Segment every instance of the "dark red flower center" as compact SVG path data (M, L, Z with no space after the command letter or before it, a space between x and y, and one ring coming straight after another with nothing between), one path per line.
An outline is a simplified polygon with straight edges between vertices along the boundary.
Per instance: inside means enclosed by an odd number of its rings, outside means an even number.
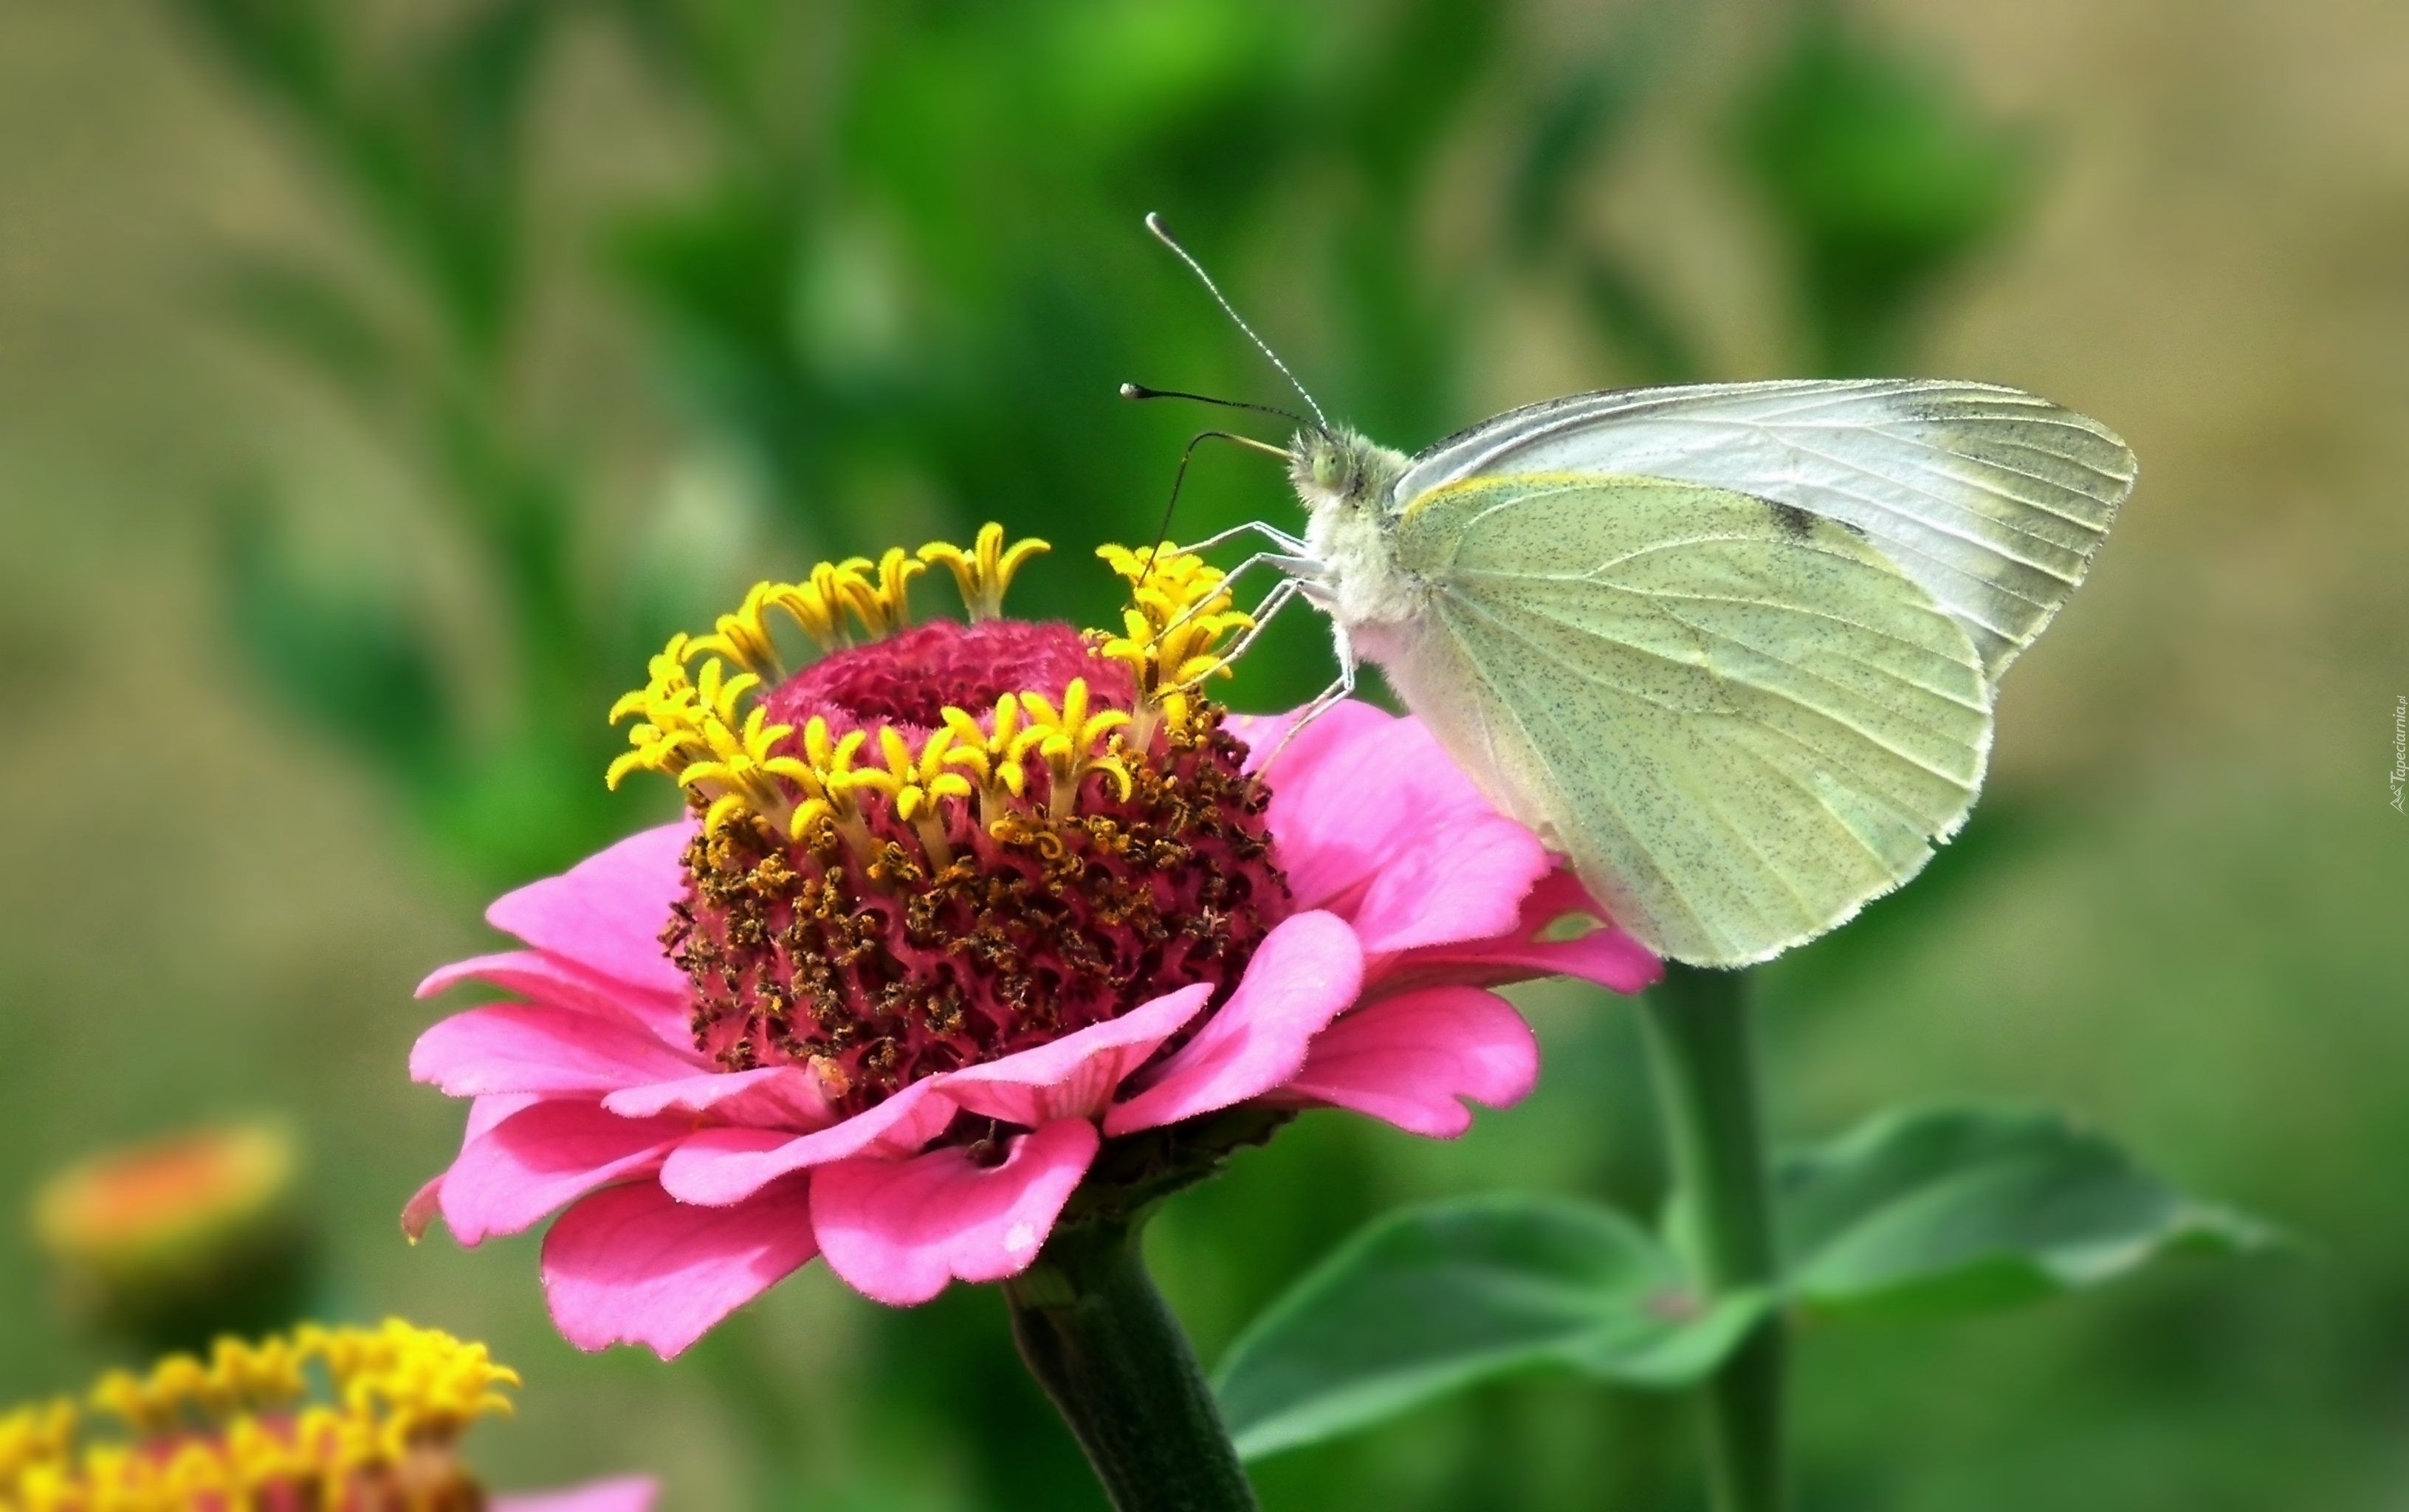
M771 722L803 730L814 715L824 717L833 736L887 726L897 728L916 750L926 737L945 725L944 709L953 707L981 717L988 729L999 700L1025 691L1039 691L1057 703L1073 680L1085 679L1096 704L1126 713L1132 708L1132 682L1127 667L1094 656L1082 635L1066 625L995 619L964 625L945 620L914 627L875 644L833 653L766 693L761 700Z
M1029 1049L1198 982L1226 997L1262 939L1293 906L1270 853L1265 785L1241 770L1245 751L1206 702L1183 720L1151 720L1141 749L1131 746L1133 678L1069 626L988 619L966 626L939 621L831 655L760 695L769 724L792 727L771 750L811 770L778 779L798 804L789 828L745 808L698 836L684 857L690 887L662 940L691 985L694 1044L728 1072L783 1063L811 1066L841 1111L859 1111L920 1077Z

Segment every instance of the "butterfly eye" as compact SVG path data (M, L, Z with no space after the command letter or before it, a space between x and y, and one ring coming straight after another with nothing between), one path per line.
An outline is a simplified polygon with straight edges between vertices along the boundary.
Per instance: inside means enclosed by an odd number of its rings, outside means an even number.
M1346 457L1334 445L1316 448L1311 464L1312 478L1317 487L1334 492L1342 491L1349 471Z

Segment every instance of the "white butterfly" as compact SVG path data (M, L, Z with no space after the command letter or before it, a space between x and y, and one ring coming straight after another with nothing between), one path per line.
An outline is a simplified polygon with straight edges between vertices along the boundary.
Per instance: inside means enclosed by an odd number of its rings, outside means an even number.
M1590 394L1534 405L1484 422L1409 458L1314 415L1284 455L1310 519L1302 539L1264 524L1242 526L1275 547L1248 560L1287 574L1257 613L1260 622L1300 596L1330 615L1342 675L1317 708L1353 690L1358 657L1370 659L1490 799L1566 857L1618 924L1661 956L1724 968L1760 961L1828 930L1914 874L1966 818L1984 776L1997 679L2078 585L2136 476L2131 451L2105 426L2022 391L1969 382L1874 380L1720 384Z

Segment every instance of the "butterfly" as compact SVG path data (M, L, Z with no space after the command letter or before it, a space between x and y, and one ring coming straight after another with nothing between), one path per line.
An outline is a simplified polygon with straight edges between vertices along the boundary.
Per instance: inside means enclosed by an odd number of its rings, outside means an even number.
M1329 616L1341 676L1307 713L1352 692L1360 661L1369 660L1489 799L1565 857L1614 922L1660 956L1709 968L1753 964L1823 934L1913 876L1968 817L1985 774L1998 678L2078 587L2137 476L2132 451L2107 426L2024 391L1970 382L1879 379L1726 383L1592 393L1534 404L1484 421L1410 457L1328 422L1317 403L1282 455L1308 518L1302 536L1255 522L1216 540L1251 532L1272 547L1248 560L1281 572L1257 620L1301 598ZM1149 219L1252 340L1296 383L1195 262Z

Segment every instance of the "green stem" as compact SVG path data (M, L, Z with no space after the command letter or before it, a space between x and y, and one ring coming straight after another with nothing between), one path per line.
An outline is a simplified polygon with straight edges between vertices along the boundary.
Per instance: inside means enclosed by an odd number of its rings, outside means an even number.
M1677 1189L1695 1265L1709 1294L1769 1289L1780 1282L1780 1264L1760 1115L1747 974L1697 969L1668 962L1665 981L1644 998L1643 1018L1658 1086ZM1710 1481L1717 1512L1781 1512L1790 1505L1784 1449L1785 1331L1779 1311L1771 1311L1703 1388Z
M1003 1285L1016 1341L1025 1361L1072 1428L1118 1512L1252 1512L1257 1504L1186 1336L1144 1271L1138 1223L1106 1218L1058 1230L1030 1269Z

